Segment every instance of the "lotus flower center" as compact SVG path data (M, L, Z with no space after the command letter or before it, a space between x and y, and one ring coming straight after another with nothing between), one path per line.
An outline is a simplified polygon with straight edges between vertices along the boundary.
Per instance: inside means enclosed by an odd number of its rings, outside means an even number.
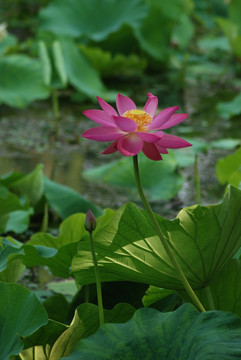
M135 110L130 110L125 112L123 115L123 116L132 120L135 121L138 126L138 128L140 128L149 124L152 122L152 116L148 113L142 110L138 110L134 109Z

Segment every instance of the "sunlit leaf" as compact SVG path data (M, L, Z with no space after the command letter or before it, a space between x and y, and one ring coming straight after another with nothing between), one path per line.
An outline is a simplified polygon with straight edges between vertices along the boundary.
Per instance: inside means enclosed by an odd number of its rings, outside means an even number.
M241 191L231 186L222 203L217 205L202 206L196 205L181 210L176 219L172 221L164 219L156 215L158 221L166 238L170 245L175 256L191 285L195 289L205 287L213 277L235 253L241 245L241 214L240 210L241 204ZM169 289L182 289L183 287L165 251L150 222L148 215L133 204L129 203L117 211L108 226L99 231L94 238L96 251L101 274L102 281L109 281L126 280L139 282ZM95 279L88 241L82 241L78 247L78 253L74 258L72 264L72 271L79 284L93 283Z
M51 348L56 340L60 336L62 332L66 330L67 326L59 322L54 321L49 319L49 322L45 325L32 334L28 336L23 338L24 345L25 349L21 351L20 356L21 360L28 360L33 359L33 352L36 359L42 360L46 360L50 354Z

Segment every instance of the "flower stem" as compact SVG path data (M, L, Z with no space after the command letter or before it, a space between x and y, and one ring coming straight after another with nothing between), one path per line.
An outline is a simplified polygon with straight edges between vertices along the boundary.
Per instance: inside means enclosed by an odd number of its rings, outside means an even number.
M208 310L215 310L215 307L211 291L209 286L208 286L203 289L205 294L206 299L208 304Z
M152 222L157 234L159 237L166 252L170 259L170 260L178 275L180 280L182 283L190 298L195 305L201 312L205 312L205 310L189 283L179 264L174 255L164 235L163 234L154 214L153 213L151 208L147 200L143 191L140 179L139 169L138 162L138 158L136 154L133 158L134 171L137 187L140 197L147 212Z
M104 314L102 296L101 283L99 269L98 267L96 255L94 250L94 246L92 234L92 231L89 231L89 235L91 251L93 261L94 265L95 274L96 280L97 298L99 314L99 321L100 325L103 325L104 323Z

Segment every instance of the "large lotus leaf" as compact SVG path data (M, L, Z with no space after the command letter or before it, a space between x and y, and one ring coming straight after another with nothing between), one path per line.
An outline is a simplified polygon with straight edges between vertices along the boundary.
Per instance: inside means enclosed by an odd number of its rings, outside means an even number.
M231 186L222 204L205 206L195 205L181 210L176 219L172 221L156 216L164 235L169 243L173 253L194 289L205 287L212 278L235 253L241 247L241 191ZM183 289L182 285L159 239L156 235L146 212L129 203L117 211L108 225L98 232L95 237L95 245L102 281L128 280L170 289ZM77 280L81 284L93 283L95 279L88 241L82 241L78 247L78 253L74 258L72 264L72 270Z
M134 360L144 359L147 360L215 360L219 359L234 360L241 356L241 320L234 315L230 313L215 311L200 313L190 304L185 304L176 311L167 313L162 313L150 308L144 308L137 310L132 319L123 324L106 324L100 327L97 333L87 339L82 340L77 346L76 350L69 356L64 358L66 360L91 360L95 359L102 360L112 359L119 360L123 359Z
M115 0L69 0L66 4L66 0L54 0L45 8L40 11L39 15L40 25L40 29L50 31L58 35L63 35L76 38L84 35L96 41L104 40L110 33L115 32L124 24L128 24L134 27L138 25L142 21L146 14L146 6L143 0L121 0L123 1Z
M1 80L0 85L0 102L6 103L8 105L21 108L27 105L31 102L38 99L46 99L49 95L49 90L44 84L41 67L39 62L24 55L11 55L0 58L0 76Z
M162 162L150 162L148 158L144 156L140 156L140 169L142 180L142 185L145 191L147 191L151 200L168 200L174 197L180 189L183 182L183 178L177 171L177 162L174 154L169 154L168 158ZM136 188L136 184L133 171L133 164L130 158L123 158L123 159L111 162L107 165L103 165L84 171L84 177L89 180L94 181L100 180L103 182L114 185L126 187L132 189L137 193Z
M95 333L99 326L98 307L95 305L86 303L79 306L78 307L75 312L75 315L68 329L58 338L53 347L50 355L49 360L59 360L61 357L69 355L75 348L77 343L82 339L87 337ZM135 308L128 304L118 304L111 310L104 310L105 323L122 323L127 321L134 315Z
M45 177L44 180L44 195L49 205L53 209L59 214L62 219L64 219L73 214L81 212L86 212L91 209L95 216L100 216L102 213L101 209L97 206L93 204L78 193L72 189L66 186L57 183Z
M66 330L67 326L59 322L54 321L50 319L47 325L43 326L35 332L28 336L23 338L24 346L24 350L21 351L20 356L21 360L28 360L33 359L33 353L36 359L43 360L49 359L50 352L53 345L59 336Z
M0 317L0 351L2 360L8 360L10 355L17 355L23 348L23 343L20 337L23 337L31 334L48 322L48 317L44 308L40 303L35 294L26 288L20 285L12 283L0 283L0 294L1 298Z
M231 259L223 268L213 279L210 284L210 289L214 303L215 309L220 310L233 312L241 317L241 261L238 259ZM205 298L201 292L200 298L207 309L209 305L205 303Z
M227 184L225 183L231 184L238 187L241 182L241 146L237 151L230 155L222 159L219 159L216 165L216 172L218 179L221 184Z

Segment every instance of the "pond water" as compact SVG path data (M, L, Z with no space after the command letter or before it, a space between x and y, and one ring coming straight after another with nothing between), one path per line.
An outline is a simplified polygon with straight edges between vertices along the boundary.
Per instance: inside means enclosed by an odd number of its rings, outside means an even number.
M77 191L99 206L117 208L128 201L133 201L131 194L120 188L101 183L90 183L82 177L83 170L102 164L106 164L114 159L120 158L119 153L112 156L106 156L98 154L105 148L105 144L86 140L80 137L84 130L93 126L92 122L82 116L81 112L87 108L96 108L92 105L87 106L63 101L61 104L61 116L58 135L56 137L54 121L51 110L51 102L41 102L35 103L23 110L18 110L2 107L0 111L0 124L1 128L0 139L0 176L14 170L27 173L33 170L37 164L42 163L44 167L44 172L47 176L55 181L68 186ZM215 93L210 96L205 95L197 100L194 89L186 89L185 97L186 111L192 114L183 125L179 125L178 133L174 133L184 138L189 137L204 139L208 142L216 139L228 137L234 138L238 136L236 127L238 122L234 125L230 121L217 119L214 105L216 101L217 94ZM203 204L215 203L222 197L223 187L219 187L215 174L215 167L217 159L226 155L229 151L222 149L213 149L199 155L199 170ZM160 201L152 203L153 208L163 216L174 217L181 208L196 203L195 189L193 176L194 172L193 165L182 170L185 181L183 186L177 197L168 202Z

